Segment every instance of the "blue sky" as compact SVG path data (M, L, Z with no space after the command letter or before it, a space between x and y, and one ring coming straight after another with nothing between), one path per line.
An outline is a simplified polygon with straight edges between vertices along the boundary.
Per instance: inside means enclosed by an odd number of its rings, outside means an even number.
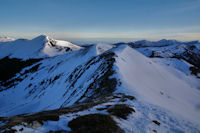
M41 34L46 34L54 38L66 39L81 38L111 38L115 39L118 38L138 40L141 39L158 40L162 38L184 40L200 40L200 0L0 0L0 36L10 36L16 38L22 37L31 38Z

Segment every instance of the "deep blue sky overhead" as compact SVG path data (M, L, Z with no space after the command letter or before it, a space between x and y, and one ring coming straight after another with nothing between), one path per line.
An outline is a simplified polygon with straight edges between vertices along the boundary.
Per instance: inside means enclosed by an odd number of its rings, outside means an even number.
M0 0L0 36L10 36L15 38L22 37L31 38L40 34L46 34L54 38L60 38L64 39L73 38L123 38L156 40L164 38L170 39L189 40L200 40L200 0Z

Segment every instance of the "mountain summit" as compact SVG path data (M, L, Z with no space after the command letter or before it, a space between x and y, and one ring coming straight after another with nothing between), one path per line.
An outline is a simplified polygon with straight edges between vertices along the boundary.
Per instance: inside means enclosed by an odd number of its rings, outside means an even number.
M81 47L73 44L69 42L65 41L55 40L45 35L41 35L31 40L24 39L20 39L12 41L6 42L7 43L2 43L0 49L2 52L0 53L0 57L4 57L9 55L12 57L20 58L24 59L33 58L37 58L53 56L59 55L70 51L77 50L81 49Z

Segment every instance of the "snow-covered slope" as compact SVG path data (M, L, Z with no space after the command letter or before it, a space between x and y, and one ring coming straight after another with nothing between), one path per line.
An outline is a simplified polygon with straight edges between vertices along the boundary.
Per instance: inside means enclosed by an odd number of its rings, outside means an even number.
M72 52L73 53L67 53L67 55L62 55L54 58L50 58L45 60L40 61L32 66L28 67L23 70L13 79L16 85L9 85L9 90L6 85L3 89L7 91L2 91L0 95L1 115L14 115L24 113L36 112L48 109L53 109L61 107L67 99L70 105L74 103L77 97L78 98L82 96L71 97L69 101L68 98L74 90L78 89L78 87L82 82L86 82L87 78L79 79L76 83L70 82L71 80L69 77L83 64L87 62L91 57L95 55L95 48L91 48L91 52L84 55L85 50ZM17 82L16 78L21 78L22 80L21 82ZM37 67L35 71L30 71L35 66ZM89 72L85 72L86 76L91 73L90 70ZM77 88L73 85L77 84ZM16 108L13 111L12 108ZM19 102L14 102L17 100ZM95 70L91 70L92 72ZM78 82L80 79L80 83ZM9 98L12 97L12 99Z
M100 43L96 45L96 50L98 55L103 53L108 50L114 47L114 45L105 44L101 43Z
M129 133L136 132L187 132L196 133L200 132L200 102L198 98L200 97L200 92L195 85L190 85L195 82L187 82L183 79L179 78L181 74L170 69L152 59L147 57L125 44L121 45L112 45L98 44L82 48L71 43L50 39L47 37L41 36L31 40L24 40L26 43L19 45L17 51L22 47L24 52L24 45L33 43L36 48L32 48L32 52L24 54L23 56L16 52L11 50L7 53L2 54L2 57L9 53L13 55L1 59L0 69L2 72L11 70L9 76L5 73L6 78L1 76L0 87L0 131L42 132L58 131L63 132L76 132L76 130L84 132L96 132L100 130L103 132L125 132ZM70 52L63 52L63 47L70 47ZM106 117L106 121L98 122L104 117ZM13 61L18 69L12 67ZM32 58L39 58L34 60L26 58ZM92 125L88 119L92 119ZM114 122L107 123L109 120ZM102 123L104 128L100 127ZM62 47L61 51L57 50ZM48 58L40 58L42 57L50 57ZM93 120L97 117L99 119ZM22 40L16 40L21 42ZM16 58L22 58L22 60ZM96 128L90 128L96 126Z
M135 42L114 44L117 45L128 45L148 57L149 57L155 62L161 65L166 68L169 72L173 74L180 79L190 84L190 86L200 89L200 61L200 43L197 41L186 42L182 42L174 40L163 40L156 42L143 41L145 40L141 41L138 41L141 43ZM159 44L161 46L153 45L155 44ZM148 45L147 44L146 46L147 42L149 42Z
M66 41L56 40L50 39L48 36L47 38L48 42L45 43L45 46L43 50L44 54L48 55L49 56L53 56L62 54L66 52L74 50L78 50L82 48L81 47L77 45L75 45L71 43Z
M190 85L199 89L200 89L200 44L198 43L196 44L183 44L159 47L153 47L137 48L137 50L147 56L152 58L153 61L163 66L169 71L179 78L190 84Z
M61 41L52 39L47 36L43 35L42 35L30 40L24 39L20 39L8 42L1 43L0 48L1 53L0 54L0 58L6 57L7 56L25 59L34 58L40 58L58 55L65 53L69 51L81 49L82 48L78 46L66 41Z
M190 118L190 120L194 120L199 123L200 118L200 114L197 108L200 104L198 97L200 96L200 92L195 88L191 88L188 84L174 76L174 75L170 73L159 65L152 61L151 59L147 58L143 55L127 46L120 46L125 48L117 54L120 58L117 59L117 65L123 80L127 83L130 91L133 91L139 95L140 99L144 99L147 102L160 106L178 114L182 115L183 117Z

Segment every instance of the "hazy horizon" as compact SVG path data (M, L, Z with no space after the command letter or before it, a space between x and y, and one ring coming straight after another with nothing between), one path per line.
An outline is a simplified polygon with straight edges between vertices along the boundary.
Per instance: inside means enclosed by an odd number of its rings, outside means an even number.
M143 40L152 41L158 41L163 39L170 40L174 40L186 42L189 41L200 41L200 40L194 39L188 40L184 40L172 38L160 38L154 39L138 38L66 38L68 37L64 38L58 38L50 36L46 34L38 34L38 35L31 37L27 37L23 36L19 37L15 38L17 37L7 36L1 36L0 34L0 37L6 37L17 40L18 39L28 39L30 40L41 35L46 35L53 39L68 41L76 44L90 44L103 43L110 44L122 42L134 42Z
M200 0L157 0L152 1L146 0L129 0L125 1L121 0L116 1L112 0L107 1L105 0L62 0L57 1L51 0L39 0L41 1L33 0L0 0L0 19L1 17L0 26L0 36L7 36L15 38L26 38L31 39L41 34L45 34L56 39L73 40L75 39L91 41L95 40L103 39L115 41L126 40L140 40L144 39L149 40L174 39L182 41L200 40Z

